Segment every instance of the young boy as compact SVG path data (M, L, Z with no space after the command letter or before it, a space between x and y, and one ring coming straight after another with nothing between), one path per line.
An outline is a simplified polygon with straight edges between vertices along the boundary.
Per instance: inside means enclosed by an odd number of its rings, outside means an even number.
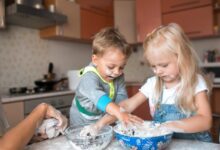
M72 106L70 110L70 125L75 127L79 125L93 123L99 119L107 112L108 114L116 116L119 120L125 123L135 122L137 118L120 110L115 103L119 103L122 99L123 100L127 98L127 93L125 87L123 70L126 64L128 58L131 52L129 44L126 42L125 38L121 35L117 29L111 28L105 28L95 35L92 46L92 62L86 67L81 71L81 79L79 84L75 92L75 97L73 101Z

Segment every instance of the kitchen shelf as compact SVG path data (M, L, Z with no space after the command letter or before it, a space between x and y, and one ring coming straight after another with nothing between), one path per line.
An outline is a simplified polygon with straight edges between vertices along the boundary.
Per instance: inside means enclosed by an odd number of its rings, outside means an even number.
M200 67L214 67L212 68L216 67L220 67L220 62L214 62L212 63L204 63L200 64Z

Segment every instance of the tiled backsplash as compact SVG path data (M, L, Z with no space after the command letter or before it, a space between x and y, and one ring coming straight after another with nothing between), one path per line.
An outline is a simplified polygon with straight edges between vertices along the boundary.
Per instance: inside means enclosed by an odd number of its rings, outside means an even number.
M0 32L0 90L6 91L9 87L33 86L33 81L42 76L42 73L45 72L47 66L44 64L48 64L49 60L48 55L48 45L46 41L39 39L39 36L32 36L38 34L38 30L27 30L24 28L18 28L14 27L16 28L12 28Z
M38 34L38 30L36 30L14 26L10 26L5 30L0 30L0 93L6 93L10 87L20 87L24 86L33 87L34 85L34 81L40 78L43 78L43 74L46 74L48 69L48 65L50 61L54 62L55 71L60 71L58 74L65 76L66 71L69 69L73 69L82 66L88 62L84 60L88 58L89 54L88 46L73 44L66 44L61 42L62 47L59 42L49 41L40 39ZM65 53L69 53L73 57L69 57L75 60L74 56L77 55L77 50L75 52L75 47L78 49L85 49L83 56L86 58L80 61L77 63L79 66L76 65L76 62L72 61L67 61L64 57ZM60 56L58 58L54 57L54 55ZM66 70L59 69L64 67ZM60 54L54 54L58 52Z

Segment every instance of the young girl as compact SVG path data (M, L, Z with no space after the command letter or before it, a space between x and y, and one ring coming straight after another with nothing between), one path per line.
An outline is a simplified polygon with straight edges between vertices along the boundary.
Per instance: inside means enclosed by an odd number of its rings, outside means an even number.
M78 126L84 124L93 123L103 116L106 113L116 116L120 120L126 123L131 121L136 118L136 117L126 113L120 113L120 108L115 104L127 98L127 93L125 87L123 70L126 64L128 58L131 52L129 44L126 42L125 38L121 35L117 29L111 28L105 28L95 35L93 42L93 47L92 62L81 71L82 76L79 84L75 92L75 96L70 112L70 122L71 126Z
M172 23L166 26L162 26L156 29L151 33L147 35L143 45L144 49L144 56L155 74L155 76L148 79L146 83L141 88L137 94L127 100L121 102L120 105L129 112L131 112L146 100L149 100L150 111L154 121L159 122L163 125L175 131L174 137L179 138L199 140L209 142L211 141L211 137L208 131L212 124L212 116L208 96L209 88L208 83L202 75L198 67L196 53L182 29L176 23ZM95 124L99 128L108 122L112 122L111 117L107 116Z

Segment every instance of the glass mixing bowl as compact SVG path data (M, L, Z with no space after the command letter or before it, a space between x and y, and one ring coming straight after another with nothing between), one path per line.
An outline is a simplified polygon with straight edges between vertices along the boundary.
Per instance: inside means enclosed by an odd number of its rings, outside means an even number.
M69 142L73 147L74 149L79 150L100 150L104 149L109 145L112 140L113 134L113 128L110 126L106 126L100 130L98 134L95 136L84 137L80 136L80 133L83 128L85 125L84 126L80 126L76 128L77 127L70 127L65 130L65 135Z

